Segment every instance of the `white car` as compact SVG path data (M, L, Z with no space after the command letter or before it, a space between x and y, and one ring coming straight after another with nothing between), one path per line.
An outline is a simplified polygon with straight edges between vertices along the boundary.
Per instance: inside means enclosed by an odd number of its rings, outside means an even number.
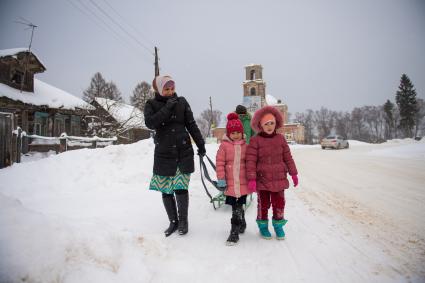
M322 149L331 148L338 149L345 148L349 148L349 144L348 141L341 136L339 135L331 135L325 138L321 141L321 145Z

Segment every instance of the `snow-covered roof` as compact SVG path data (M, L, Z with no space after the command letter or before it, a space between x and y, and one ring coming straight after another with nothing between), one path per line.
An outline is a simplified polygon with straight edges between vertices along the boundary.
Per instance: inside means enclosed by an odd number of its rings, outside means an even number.
M280 103L277 101L279 100L274 97L274 96L267 94L266 95L266 101L267 105L284 105L284 103Z
M146 128L144 121L144 115L142 111L136 107L120 102L112 100L105 98L95 97L95 101L112 116L115 120L121 124L126 128Z
M264 80L262 79L256 79L254 80L246 80L242 82L244 83L253 82L260 83L264 83Z
M262 67L262 65L260 64L251 63L244 66L247 67L260 66Z
M85 102L81 99L65 91L60 89L34 78L34 92L25 92L27 91L20 92L20 90L16 89L4 84L0 83L0 97L6 97L16 101L20 101L24 103L40 106L45 105L51 108L56 108L69 109L74 110L75 108L94 109L91 105Z
M27 52L28 50L28 48L11 48L13 49L8 49L0 50L0 57L10 56L17 55L19 53L23 52ZM33 54L35 55L34 52Z
M3 57L10 56L14 56L22 52L27 52L29 51L28 48L13 48L11 49L6 49L0 50L0 58ZM34 52L34 51L31 50L31 52L43 66L45 69L44 65L45 66L44 64Z

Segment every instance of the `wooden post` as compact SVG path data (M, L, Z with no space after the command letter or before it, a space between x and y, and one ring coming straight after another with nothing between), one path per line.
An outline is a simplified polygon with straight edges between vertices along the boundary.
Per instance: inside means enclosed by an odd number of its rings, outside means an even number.
M28 112L27 110L23 110L21 113L21 118L22 120L21 124L23 132L24 130L28 135L29 131L28 114ZM21 142L22 144L22 154L24 154L28 153L29 149L28 143L29 139L28 139L25 134L22 138Z
M155 64L154 62L155 66L155 78L157 75L158 77L160 73L159 72L159 67L158 58L157 47L155 47Z
M97 148L97 140L93 140L92 143L92 148Z
M207 136L210 137L211 137L211 129L213 121L213 117L212 104L211 96L209 97L210 113L210 118L208 132Z
M21 157L22 141L22 130L19 126L18 128L17 143L16 158L16 162L19 163L21 162Z
M60 153L67 151L67 139L65 136L64 138L60 138L59 154Z

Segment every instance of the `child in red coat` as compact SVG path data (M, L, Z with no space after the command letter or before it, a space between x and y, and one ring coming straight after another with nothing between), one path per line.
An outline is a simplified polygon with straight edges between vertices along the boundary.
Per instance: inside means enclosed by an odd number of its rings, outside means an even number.
M243 206L246 202L246 198L248 193L245 163L246 144L243 134L244 131L243 126L236 113L230 113L227 117L228 121L226 127L226 135L224 135L216 156L216 169L218 181L217 185L221 187L226 187L224 194L226 195L226 199L225 203L232 206L231 231L226 243L228 245L233 245L237 243L239 239L239 233L244 233L246 227Z
M276 130L283 126L283 119L279 111L275 108L270 106L266 106L255 112L251 124L252 127L258 134L252 138L247 149L246 158L247 177L249 181L248 186L250 190L256 190L258 203L257 210L257 223L262 237L266 239L271 239L271 234L268 228L268 210L272 205L273 213L272 224L276 234L277 239L282 240L286 237L283 228L287 221L284 218L284 211L285 203L284 190L290 186L287 177L288 172L292 179L295 187L298 183L297 171L295 163L292 157L290 149L283 135L276 133Z

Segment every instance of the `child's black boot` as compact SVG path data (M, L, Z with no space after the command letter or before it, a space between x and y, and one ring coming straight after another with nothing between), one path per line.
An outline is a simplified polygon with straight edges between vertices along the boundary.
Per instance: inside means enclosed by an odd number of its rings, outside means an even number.
M239 233L242 234L245 232L246 228L245 212L243 208L241 208L241 215L240 222L241 220L240 226Z
M238 205L233 205L232 208L231 228L230 234L227 240L226 245L227 245L231 246L236 244L239 240L239 234L241 223L242 206Z

